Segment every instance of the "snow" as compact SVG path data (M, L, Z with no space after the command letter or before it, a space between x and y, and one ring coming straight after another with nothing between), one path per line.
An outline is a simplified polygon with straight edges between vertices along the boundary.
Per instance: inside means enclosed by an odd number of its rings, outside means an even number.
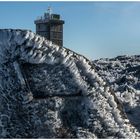
M20 69L19 65L17 61L16 61L13 63L15 70L16 71L21 83L21 85L24 85L25 87L25 82L21 72Z

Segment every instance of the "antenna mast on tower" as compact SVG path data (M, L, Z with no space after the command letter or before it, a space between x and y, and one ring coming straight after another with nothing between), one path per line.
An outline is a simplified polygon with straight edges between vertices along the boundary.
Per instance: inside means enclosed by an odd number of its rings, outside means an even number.
M47 10L47 11L49 14L50 16L52 13L52 9L50 5Z

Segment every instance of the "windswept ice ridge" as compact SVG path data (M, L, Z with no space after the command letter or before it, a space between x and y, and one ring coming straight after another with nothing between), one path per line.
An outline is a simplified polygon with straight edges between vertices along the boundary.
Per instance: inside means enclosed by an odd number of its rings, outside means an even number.
M26 138L30 137L39 138L54 138L58 137L77 138L139 138L139 134L135 128L130 123L126 117L121 106L116 97L109 87L107 86L105 82L99 75L89 60L82 56L66 48L55 45L50 41L29 31L23 30L0 30L0 74L1 103L4 107L6 101L8 106L2 108L0 113L1 121L0 127L2 130L0 137L4 138L13 137ZM3 116L6 116L7 121L2 120Z

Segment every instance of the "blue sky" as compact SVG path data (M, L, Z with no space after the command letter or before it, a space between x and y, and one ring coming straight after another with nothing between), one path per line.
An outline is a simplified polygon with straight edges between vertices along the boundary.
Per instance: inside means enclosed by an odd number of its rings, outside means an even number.
M14 28L29 29L35 32L35 28L34 21L37 17L42 15L46 11L48 6L51 6L53 10L53 13L57 13L61 15L62 19L66 20L65 21L64 30L64 46L86 56L87 58L91 59L95 59L107 57L115 57L119 55L131 55L140 54L140 2L0 2L0 28Z

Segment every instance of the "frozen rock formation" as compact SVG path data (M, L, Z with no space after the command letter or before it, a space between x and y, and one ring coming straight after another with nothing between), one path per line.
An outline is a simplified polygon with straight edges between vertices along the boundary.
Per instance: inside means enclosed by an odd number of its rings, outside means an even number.
M140 138L140 135L134 127L132 126L124 113L121 105L114 94L104 81L98 74L90 61L74 52L62 47L56 45L42 37L35 34L30 31L5 29L6 30L0 30L0 104L1 102L0 111L0 137L3 138Z
M96 60L93 62L100 75L104 80L108 82L108 83L112 88L114 90L117 97L123 104L126 113L128 117L131 122L139 131L140 133L140 118L139 120L140 112L140 55L136 55L132 56L120 56L113 58L109 59L107 58Z

